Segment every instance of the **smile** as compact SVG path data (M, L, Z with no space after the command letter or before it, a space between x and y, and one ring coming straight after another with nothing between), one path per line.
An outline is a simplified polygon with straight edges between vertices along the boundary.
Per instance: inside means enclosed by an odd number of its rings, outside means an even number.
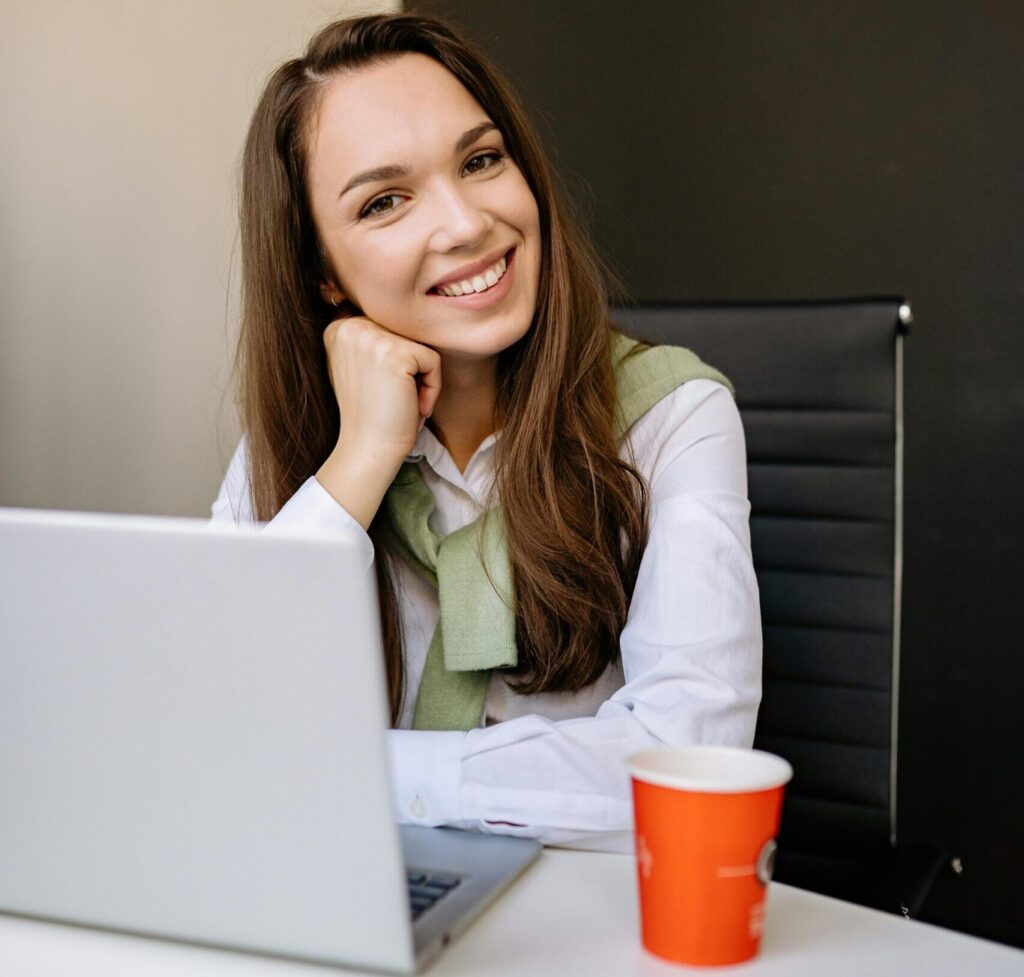
M514 247L482 273L462 282L453 282L431 290L428 294L430 297L443 299L452 305L470 309L487 308L501 301L510 291L514 277L516 248Z
M437 291L441 294L449 297L454 296L459 296L470 293L481 293L494 286L504 276L507 266L507 256L502 256L496 263L480 274L470 279L438 287Z

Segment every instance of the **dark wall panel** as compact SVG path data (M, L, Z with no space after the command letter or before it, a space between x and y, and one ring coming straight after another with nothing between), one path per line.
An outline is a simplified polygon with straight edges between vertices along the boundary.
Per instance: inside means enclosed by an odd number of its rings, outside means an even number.
M599 245L639 300L783 299L905 293L913 303L916 321L906 344L906 536L900 774L903 829L942 841L963 860L964 874L941 880L926 911L933 921L1024 946L1024 602L1021 598L1024 378L1024 8L1017 0L911 2L822 0L783 2L579 2L432 0L414 8L449 16L503 65L532 108L540 133L581 205Z

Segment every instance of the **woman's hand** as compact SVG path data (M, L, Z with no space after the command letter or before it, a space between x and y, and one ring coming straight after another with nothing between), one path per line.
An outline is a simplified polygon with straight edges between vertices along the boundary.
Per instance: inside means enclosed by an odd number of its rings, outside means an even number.
M441 389L441 362L439 354L430 348L401 337L362 315L335 320L327 327L324 336L332 385L338 402L341 424L339 441L383 456L392 455L398 464L411 451L422 423L431 413Z
M414 445L418 431L432 411L441 390L441 361L438 352L395 334L362 315L334 320L324 332L330 379L339 405L340 425L338 444L316 475L319 481L354 518L367 528L397 470Z

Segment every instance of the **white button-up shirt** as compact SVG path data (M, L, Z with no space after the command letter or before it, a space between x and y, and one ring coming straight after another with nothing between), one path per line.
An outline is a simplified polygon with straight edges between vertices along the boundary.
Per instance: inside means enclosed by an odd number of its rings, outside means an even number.
M632 808L626 755L661 743L751 746L761 691L761 632L757 586L751 559L744 437L737 408L727 389L710 380L692 380L665 397L631 428L628 437L636 467L650 484L650 532L620 643L621 656L594 685L574 694L515 695L495 671L489 688L482 727L468 731L412 731L412 715L428 647L439 615L437 591L403 563L397 570L406 670L405 702L397 729L388 732L397 818L403 822L532 836L548 844L632 851ZM434 435L424 427L409 459L417 461L435 500L432 526L442 537L477 518L493 484L495 435L482 442L462 473ZM362 528L312 476L282 508L269 525L312 527L357 538L371 567L374 546ZM248 464L243 440L232 460L212 510L214 520L253 521L247 489Z

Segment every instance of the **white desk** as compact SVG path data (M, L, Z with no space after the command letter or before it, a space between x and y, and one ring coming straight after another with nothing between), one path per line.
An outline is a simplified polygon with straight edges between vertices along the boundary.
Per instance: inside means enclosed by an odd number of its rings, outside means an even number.
M749 964L700 971L666 964L647 954L639 944L634 859L625 856L546 850L537 864L428 970L430 977L662 977L680 973L742 974L746 977L811 977L899 977L959 975L966 977L1024 977L1024 952L776 884L769 893L767 921L761 956ZM208 977L322 977L353 972L27 920L0 914L0 973L6 977L122 977Z

